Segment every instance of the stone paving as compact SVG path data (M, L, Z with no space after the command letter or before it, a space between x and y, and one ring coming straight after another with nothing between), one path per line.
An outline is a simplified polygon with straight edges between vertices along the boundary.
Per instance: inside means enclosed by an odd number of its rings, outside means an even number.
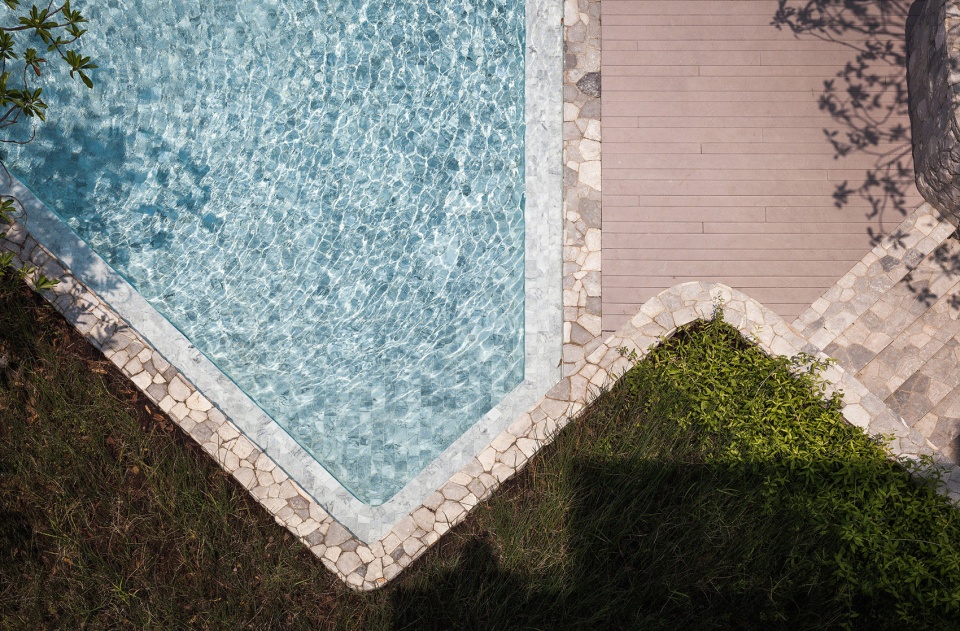
M210 454L274 516L275 520L299 538L327 567L354 589L375 589L396 576L524 465L594 398L632 365L625 353L642 358L652 346L692 320L713 318L718 301L723 304L724 319L770 354L793 356L802 352L827 357L777 315L741 293L722 285L702 282L677 285L647 302L640 311L610 339L596 345L543 399L518 418L487 447L378 541L362 542L337 522L210 402L100 300L91 293L21 227L14 224L2 246L15 254L17 264L32 263L48 276L62 281L43 295L97 347ZM837 364L823 372L828 394L839 389L844 393L844 418L872 434L882 433L894 437L889 447L894 454L910 457L935 454L933 446L915 429L910 428L879 399ZM960 469L950 469L946 480L952 497L960 497Z
M857 371L858 378L875 393L885 398L894 392L950 339L960 333L960 324L957 320L957 310L953 300L960 278L951 273L939 273L926 258L911 275L916 291L910 290L902 280L852 325L850 329L827 348L826 352L841 361L849 369ZM938 249L958 251L957 243L951 239ZM931 282L915 283L915 278L932 275ZM925 297L918 291L929 292Z
M940 449L944 456L955 462L960 462L960 446L958 446L958 435L960 435L960 389L954 389L945 397L913 424L914 428L927 437L929 441Z
M960 430L960 259L960 249L955 226L927 203L921 206L794 323L795 327L851 372L905 424L921 433L936 449L939 457L957 462Z
M797 331L819 347L836 349L846 345L841 342L834 346L830 346L859 318L954 232L955 227L941 218L935 209L928 204L923 204L884 239L807 310L800 315L793 324Z
M565 0L563 21L565 42L564 71L564 204L565 220L563 285L564 293L563 372L568 375L575 364L599 344L602 331L601 316L601 139L600 106L601 83L600 68L600 2L596 0Z

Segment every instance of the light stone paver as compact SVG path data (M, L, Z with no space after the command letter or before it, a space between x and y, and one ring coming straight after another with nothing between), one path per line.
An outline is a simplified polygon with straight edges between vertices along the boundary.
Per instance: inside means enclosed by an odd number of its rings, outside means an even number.
M960 290L960 269L952 263L960 260L960 244L953 238L947 240L885 294L824 349L828 354L837 359L875 393L885 398L899 387L941 348L950 339L960 333L960 324L958 320L957 295Z
M225 416L175 371L168 373L162 393L145 392L156 403L174 398L169 390L185 387L192 391L178 406L190 407L190 416L173 417L197 441L284 526L350 587L363 590L377 588L398 575L446 532L464 519L475 505L525 466L529 459L588 404L633 364L622 354L633 352L641 360L653 342L670 337L680 322L713 318L715 305L722 301L725 318L746 337L757 342L767 353L793 356L804 351L825 359L825 355L771 311L741 293L723 285L701 282L675 286L652 300L611 338L595 346L546 396L491 441L491 445L391 529L387 535L375 542L362 542L324 511L295 481L288 478L265 453L256 448ZM870 433L893 434L892 452L899 456L933 455L935 450L922 433L906 424L848 372L835 365L823 374L830 388L843 391L845 418ZM133 347L139 352L150 347L92 294L76 290L79 285L64 269L62 286L43 294L62 313L98 314L96 318L73 317L69 320L92 332L91 319L110 335L104 338L87 337L110 358ZM50 258L29 236L18 241L6 240L2 247L35 262ZM947 475L951 497L959 497L960 477L950 468ZM121 370L132 379L138 376L127 371L128 361ZM765 338L756 335L757 330L769 333ZM88 307L77 311L78 303Z
M564 50L564 205L565 221L563 263L564 350L563 355L563 375L570 374L574 366L601 342L601 125L600 118L601 70L600 0L564 0Z
M814 342L825 346L824 351L848 370L886 406L878 426L888 426L894 420L918 431L934 448L940 462L958 462L960 426L960 246L952 220L925 204L908 218L793 324ZM853 297L843 295L844 288L853 288Z
M822 348L827 348L854 322L875 305L906 276L955 231L955 227L928 204L922 204L843 277L794 321L793 326L800 333ZM874 307L880 318L886 322L892 316L896 316L896 307L888 304ZM845 288L850 288L850 293L844 294Z

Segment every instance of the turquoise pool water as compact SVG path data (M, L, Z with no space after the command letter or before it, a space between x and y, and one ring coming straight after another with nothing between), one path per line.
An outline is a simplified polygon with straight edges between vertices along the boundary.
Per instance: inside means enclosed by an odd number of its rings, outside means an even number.
M114 0L82 7L91 22L82 50L100 64L95 91L50 89L51 115L34 142L7 156L13 171L141 294L362 502L377 506L392 496L524 379L524 3L478 0L397 4L380 0L350 2Z

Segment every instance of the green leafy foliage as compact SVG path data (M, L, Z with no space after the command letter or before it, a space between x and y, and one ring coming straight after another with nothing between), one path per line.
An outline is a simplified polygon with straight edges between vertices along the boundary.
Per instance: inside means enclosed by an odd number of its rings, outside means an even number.
M4 0L10 21L5 24L0 19L0 132L8 134L0 138L0 142L24 144L33 140L36 131L35 122L45 122L48 106L43 97L43 89L32 85L30 81L42 76L48 61L34 45L38 42L43 44L47 53L55 52L69 70L68 74L71 79L76 77L90 89L94 86L88 72L98 67L89 59L70 47L86 32L80 25L87 22L80 12L72 9L68 0L58 7L51 3L44 7L32 4L25 11L18 0ZM40 292L54 287L58 281L37 273L35 269L25 266L18 271L22 278L33 274L34 287ZM11 197L0 197L0 223L10 223L18 201ZM0 257L0 271L12 266L12 256ZM23 67L11 67L19 60ZM0 170L7 171L1 159Z
M9 198L0 198L0 222L7 223L11 223L13 215L17 210L16 200Z
M24 264L17 268L15 267L14 254L8 251L0 253L0 273L8 269L14 269L17 276L21 281L30 278L35 289L40 292L52 289L60 283L59 279L52 279L39 272L38 268L30 265ZM11 197L0 197L0 223L10 224L13 220L13 215L18 211L18 201ZM0 238L4 238L6 233L0 233Z
M94 86L88 72L98 67L89 59L70 47L87 31L80 26L87 21L79 11L73 10L68 0L56 9L52 3L46 7L32 5L24 12L18 0L5 0L8 9L13 15L14 24L0 27L0 129L12 131L16 130L23 119L45 120L47 105L41 97L43 90L31 86L30 79L42 76L48 61L32 44L40 42L45 48L47 53L55 52L69 70L69 78L79 78L89 89ZM16 60L22 60L22 68L8 67ZM3 142L30 142L11 138L2 138ZM15 85L11 85L11 77L16 77ZM30 140L34 136L31 128Z
M85 57L80 55L74 51L68 50L65 54L65 60L71 66L70 76L78 75L88 88L93 88L93 82L84 71L97 68L97 66L91 62L89 57Z
M880 443L842 421L836 399L822 400L817 364L769 358L721 322L691 326L663 342L564 430L521 471L386 588L366 595L350 592L206 455L50 308L7 273L0 288L0 629L87 628L214 628L485 630L493 629L794 630L808 629L927 630L960 628L954 595L959 592L957 510L885 454Z
M771 358L754 346L745 344L737 331L719 319L681 335L653 351L645 362L625 377L625 386L632 396L643 396L645 409L674 419L678 432L689 432L695 441L701 462L756 482L756 492L765 513L786 516L794 528L806 528L831 544L832 553L821 561L831 568L829 578L838 596L853 613L864 599L872 603L868 615L919 625L933 611L960 621L960 514L937 491L933 481L910 475L911 465L888 457L881 438L870 438L842 419L840 394L821 400L824 385L816 376L826 365L810 357ZM811 565L802 555L793 554L786 560L791 566ZM651 370L658 374L659 387L651 391L647 380Z

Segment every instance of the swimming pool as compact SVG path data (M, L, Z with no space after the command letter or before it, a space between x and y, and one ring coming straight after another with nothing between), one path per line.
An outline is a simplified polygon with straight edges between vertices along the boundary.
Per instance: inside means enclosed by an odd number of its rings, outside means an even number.
M137 0L87 7L92 28L83 47L101 66L94 92L50 95L56 108L37 140L10 155L11 169L127 282L358 499L372 506L387 501L525 380L524 4L492 1L399 5L382 1L311 3L277 2L195 4L168 0Z

